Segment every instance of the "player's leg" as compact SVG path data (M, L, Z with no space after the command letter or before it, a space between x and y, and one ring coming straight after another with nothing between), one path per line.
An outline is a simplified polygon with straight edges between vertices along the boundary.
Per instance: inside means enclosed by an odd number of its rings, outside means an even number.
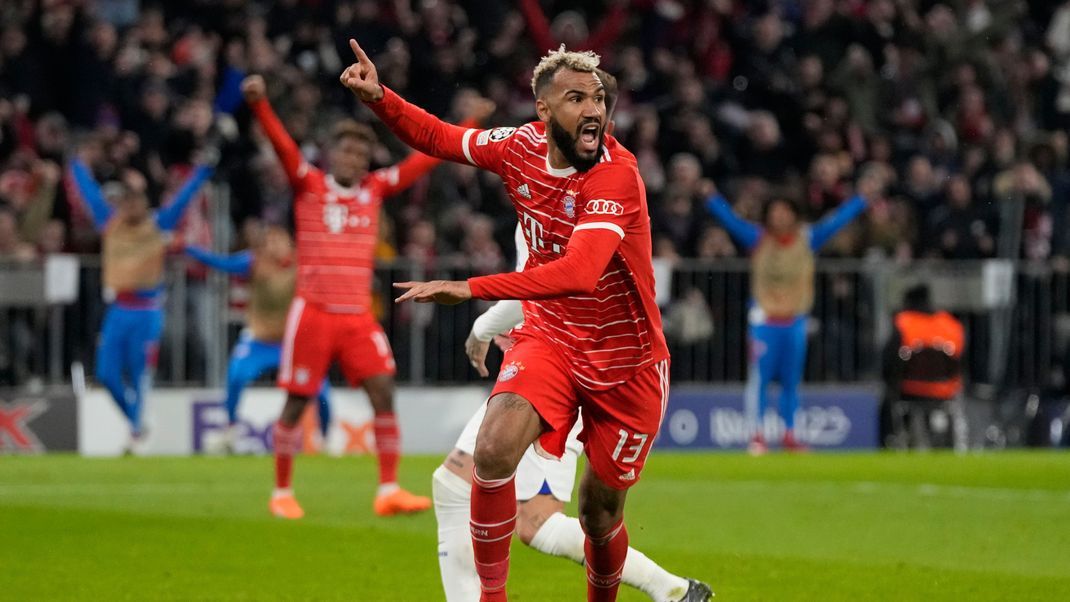
M232 427L238 423L238 408L243 390L255 377L252 370L250 356L252 352L253 339L247 331L243 331L232 349L228 363L226 378L226 393L224 404L228 419L228 424Z
M225 406L228 416L228 427L224 440L224 446L228 452L233 452L238 436L238 409L244 389L252 382L267 372L278 367L281 355L281 346L273 343L263 343L255 340L247 333L243 333L232 351L228 365L227 374Z
M328 434L332 418L330 403L330 388L329 379L324 379L317 395L320 431L325 441Z
M800 406L799 397L799 389L805 368L807 345L806 318L799 318L789 326L784 326L782 334L783 342L780 361L780 380L782 388L779 406L780 414L786 428L783 440L783 447L789 451L804 451L807 447L795 438L795 417Z
M579 434L589 461L580 486L580 523L586 535L584 548L588 579L588 600L614 600L629 558L628 535L623 522L623 510L627 489L639 481L647 456L660 428L668 400L669 380L669 366L667 358L639 372L626 382L606 391L584 393L582 418L584 430ZM686 584L678 582L664 594L670 600L706 601L712 594L708 585L689 579Z
M292 519L301 518L303 513L294 496L292 485L294 457L301 447L302 439L299 421L307 404L315 395L326 374L330 362L334 338L329 315L297 297L292 303L288 314L278 374L278 385L288 393L282 412L273 429L273 441L275 460L275 486L269 507L274 516Z
M447 602L478 602L481 592L479 576L476 572L472 538L470 529L471 495L471 476L474 465L471 455L455 448L434 472L432 482L432 494L438 534L438 557L441 581Z
M622 519L627 490L608 486L588 465L581 481L579 501L580 524L586 535L584 547L588 578L588 601L615 601L628 551L628 534Z
M424 496L415 495L400 487L398 483L397 475L400 458L400 432L393 404L394 392L394 378L392 374L380 374L364 380L363 385L373 408L373 429L375 437L377 458L379 465L379 485L373 506L376 513L383 517L403 513L421 512L431 508L432 504L430 499Z
M571 367L545 342L532 336L519 336L515 345L506 352L501 370L475 441L471 504L471 529L476 565L485 601L504 600L509 564L509 543L516 524L516 485L514 477L518 464L530 445L538 439L538 452L554 457L564 456L568 436L577 418L579 399L570 375Z
M394 378L396 367L388 339L377 321L369 314L339 317L345 343L338 353L339 362L346 379L354 386L362 386L367 394L373 410L373 427L376 454L379 466L379 485L373 505L375 512L381 516L425 511L432 507L430 498L415 495L399 487L397 475L401 449L400 432L394 408Z
M140 310L134 327L129 330L124 342L124 365L131 387L129 409L134 440L140 439L144 431L143 412L147 392L151 387L151 380L155 369L163 323L162 310Z
M113 305L107 311L104 318L95 357L95 374L97 379L109 392L125 418L129 421L130 417L129 406L127 398L127 388L123 381L123 336L121 308Z
M503 392L494 395L488 402L487 413L479 430L475 446L470 525L476 570L480 578L483 602L505 600L505 587L508 575L510 542L516 525L517 512L514 476L518 464L527 447L543 433L542 418L528 400L513 392Z
M582 450L582 446L570 432L565 454L559 462L540 457L530 446L519 463L516 474L518 505L516 534L523 543L543 553L583 564L585 536L577 518L564 515L564 505L570 498L575 485L577 459ZM441 578L448 602L475 602L480 596L479 580L475 568L469 526L469 514L473 450L477 433L487 408L484 404L473 416L463 430L454 448L433 475L433 496L438 527L438 554ZM622 577L623 583L641 590L657 602L679 602L688 590L689 580L671 574L637 550L629 549Z
M748 449L753 455L760 455L766 451L766 444L764 434L764 419L768 404L768 388L776 371L778 350L772 326L751 324L749 328L750 362L748 373L748 379L744 397L746 410L746 419L752 436Z
M391 492L398 488L397 471L400 459L400 434L394 407L394 397L395 385L393 376L386 374L380 374L365 379L362 385L368 396L373 412L373 430L375 438L375 446L379 469L379 494Z

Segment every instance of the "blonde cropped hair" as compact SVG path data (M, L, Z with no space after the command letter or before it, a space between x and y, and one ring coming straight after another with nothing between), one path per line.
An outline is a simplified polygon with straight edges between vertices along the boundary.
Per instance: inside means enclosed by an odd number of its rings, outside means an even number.
M531 83L533 92L537 98L540 92L551 80L556 72L563 68L580 72L596 73L600 62L600 56L591 51L567 51L563 43L557 50L552 50L542 58L535 68Z

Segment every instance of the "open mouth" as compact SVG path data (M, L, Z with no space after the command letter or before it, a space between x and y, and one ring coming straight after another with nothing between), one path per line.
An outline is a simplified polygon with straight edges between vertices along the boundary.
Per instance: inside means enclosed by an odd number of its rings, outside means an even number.
M600 129L598 123L588 123L580 128L579 143L582 150L589 152L596 152L598 147L598 141Z

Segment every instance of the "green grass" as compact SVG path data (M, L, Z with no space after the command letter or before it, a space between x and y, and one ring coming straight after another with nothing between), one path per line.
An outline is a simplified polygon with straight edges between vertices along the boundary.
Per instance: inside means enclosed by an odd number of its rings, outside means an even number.
M710 581L721 600L1066 600L1070 590L1070 453L1007 453L969 456L872 454L751 457L655 453L639 486L630 495L627 517L632 544L672 571ZM265 510L272 469L270 458L153 458L85 459L70 456L0 457L0 599L7 600L433 600L440 599L433 515L379 519L370 510L375 468L372 459L298 458L296 486L308 516L294 523L271 519ZM582 600L585 584L581 568L563 560L541 556L516 543L513 554L511 600ZM403 463L403 477L415 491L429 493L429 474L440 459L414 456ZM622 588L621 600L646 600L645 596Z

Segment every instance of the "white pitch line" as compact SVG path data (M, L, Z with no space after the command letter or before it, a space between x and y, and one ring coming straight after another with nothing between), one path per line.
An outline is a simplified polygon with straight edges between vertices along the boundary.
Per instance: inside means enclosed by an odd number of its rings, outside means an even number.
M859 494L881 495L890 491L902 494L929 497L939 497L989 499L993 500L1062 501L1070 502L1070 490L1032 489L963 486L926 483L908 483L860 481L734 480L728 480L711 483L718 487L732 487L761 489L766 490L786 487L794 487L808 489L846 489Z
M87 495L132 495L188 493L230 491L238 491L246 489L232 484L222 485L199 483L65 483L43 484L0 484L0 496L37 495L57 495L64 496Z

